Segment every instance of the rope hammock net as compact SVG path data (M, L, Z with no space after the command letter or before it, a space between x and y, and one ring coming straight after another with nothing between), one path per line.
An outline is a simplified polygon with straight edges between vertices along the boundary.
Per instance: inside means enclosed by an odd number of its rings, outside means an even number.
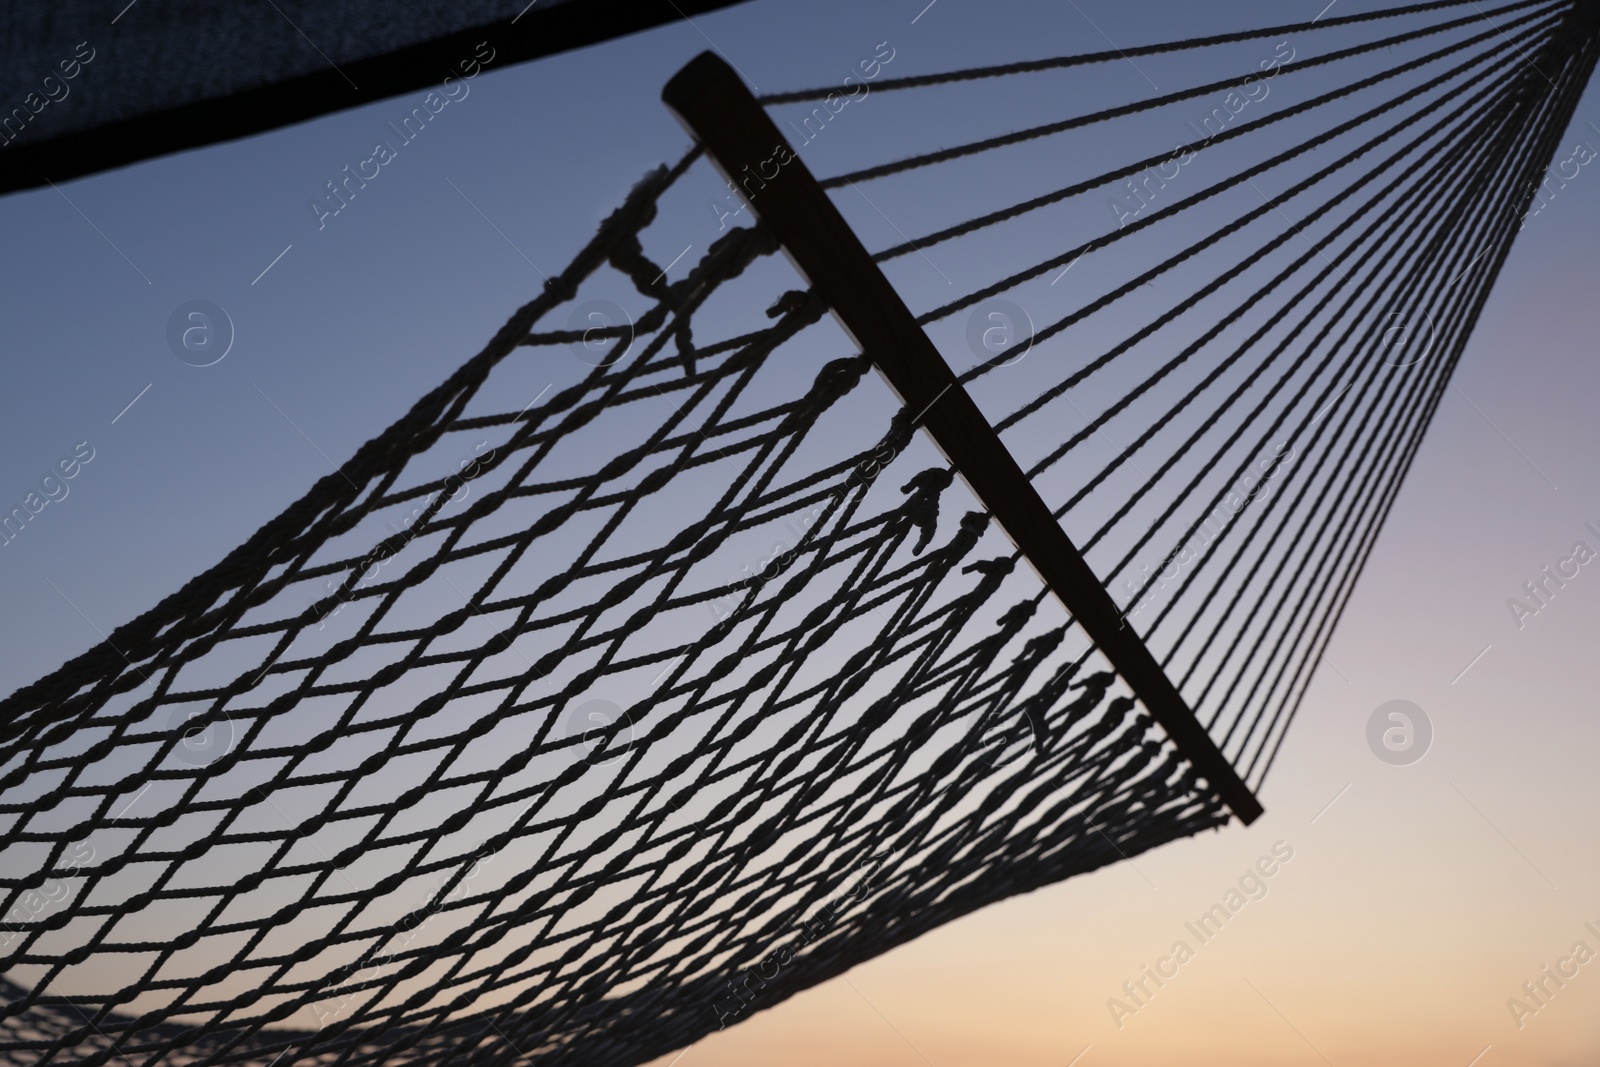
M1 1054L15 1064L639 1063L670 1052L972 910L1227 822L1221 781L1173 738L982 503L982 472L955 469L839 327L755 211L745 211L673 282L657 229L722 185L700 147L644 178L583 250L446 382L223 560L104 642L4 701L0 718ZM1261 784L1595 64L1600 7L1582 0L1525 0L1494 7L1438 2L1142 48L872 83L886 101L1001 100L1130 59L1196 74L1185 89L1093 103L1069 117L822 179L865 234L874 202L914 203L928 182L964 182L980 160L1015 159L1009 179L971 188L968 218L938 221L871 254L892 280L938 248L985 280L913 313L1225 761L1251 791ZM782 128L803 131L834 88L762 99ZM1006 257L1019 231L1059 233L1058 252L1026 266ZM590 365L580 382L552 389L544 367L575 352Z

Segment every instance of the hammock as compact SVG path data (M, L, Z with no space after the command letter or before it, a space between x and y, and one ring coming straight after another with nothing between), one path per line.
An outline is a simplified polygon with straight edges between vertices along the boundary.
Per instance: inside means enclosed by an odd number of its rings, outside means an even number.
M739 123L812 117L838 87L751 100L712 56L690 63L665 96L701 144L644 177L584 249L450 378L226 558L95 647L0 704L1 1051L9 1062L67 1064L639 1063L677 1049L972 910L1256 813L1259 789L1597 59L1597 7L1577 0L1525 0L1492 9L1447 1L1135 49L872 82L871 93L945 94L1028 85L1088 65L1187 56L1213 73L1184 89L815 181L793 149L676 282L653 225L679 211L702 211L712 161L740 180ZM827 190L926 180L927 168L1057 145L1156 115L1207 115L1188 144L1097 150L1081 176L870 253L841 238L826 262ZM1060 222L1061 252L935 307L908 308L878 272L934 247L966 248L988 270L998 234ZM542 368L576 356L590 366L580 383L555 389ZM864 312L838 277L884 286ZM1025 325L1020 303L1071 309Z

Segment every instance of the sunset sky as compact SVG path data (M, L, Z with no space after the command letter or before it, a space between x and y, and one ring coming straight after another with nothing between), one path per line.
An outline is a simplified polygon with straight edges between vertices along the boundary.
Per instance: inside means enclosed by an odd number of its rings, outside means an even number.
M1600 562L1583 566L1533 615L1509 605L1581 541L1600 553L1600 381L1600 167L1586 166L1522 231L1262 794L1267 814L981 910L655 1063L697 1067L810 1064L1065 1067L1332 1065L1336 1067L1582 1067L1600 1061L1600 734ZM0 199L0 308L5 316L6 388L0 391L0 491L8 509L82 441L93 448L70 490L0 552L0 691L26 684L149 607L239 543L462 362L575 251L646 169L681 156L687 138L658 99L664 81L698 52L714 46L764 93L829 83L888 43L894 76L1138 44L1318 16L1318 3L1045 1L752 2L618 41L502 70L493 62L336 217L309 205L416 101L401 97L254 137ZM1025 115L923 110L874 120L875 98L852 105L806 158L820 174L1079 109L1069 87L1044 85ZM232 351L213 367L187 366L167 349L168 316L191 299L220 304L237 330ZM1432 721L1432 748L1413 765L1386 765L1367 748L1368 718L1389 700L1413 701ZM974 265L939 261L908 258L892 276L915 308ZM1182 941L1194 954L1120 1019L1108 1003ZM1589 90L1557 157L1600 147L1600 94ZM1596 954L1539 1005L1523 990L1582 943ZM1236 888L1253 896L1204 944L1188 928ZM715 180L700 174L707 213L679 227L698 246L716 237ZM1146 75L1131 64L1102 67L1096 76L1130 90ZM896 206L885 202L875 248L894 240ZM1378 8L1368 0L1336 0L1335 15ZM1271 877L1248 877L1278 849ZM958 187L929 200L960 204ZM1513 1017L1511 997L1538 1010Z

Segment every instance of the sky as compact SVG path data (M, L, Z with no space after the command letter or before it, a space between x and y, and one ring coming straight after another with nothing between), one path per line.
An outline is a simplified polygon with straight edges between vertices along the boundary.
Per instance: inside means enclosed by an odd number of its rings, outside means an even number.
M1584 966L1535 1012L1515 1017L1506 1003L1582 942L1599 951L1600 861L1595 857L1596 635L1600 633L1600 582L1586 566L1536 613L1518 618L1507 602L1600 526L1594 346L1600 179L1587 167L1522 231L1263 792L1268 814L979 911L659 1062L690 1066L752 1063L1106 1065L1309 1064L1580 1065L1600 1056L1600 964ZM337 215L321 217L310 203L416 102L404 98L0 200L7 387L0 395L0 494L18 504L63 457L93 455L20 538L0 549L0 690L26 684L151 605L240 542L463 361L576 250L646 169L681 156L687 138L659 102L660 85L700 49L715 47L763 92L826 84L887 43L898 75L1219 32L1230 27L1317 16L1276 3L1161 4L784 3L757 1L623 40L481 75ZM1022 123L978 96L947 96L912 115L845 111L806 159L822 174ZM235 334L225 357L203 368L176 358L167 340L173 313L201 299L223 308ZM1432 745L1418 762L1391 766L1368 748L1368 720L1392 700L1411 701L1432 722ZM966 200L958 187L910 203L846 209L874 249ZM890 275L915 308L994 268L907 256ZM1201 946L1186 929L1276 848L1279 861L1262 894ZM1130 1014L1108 1005L1182 939L1197 951ZM1600 102L1590 90L1561 146L1600 145ZM1144 73L1132 64L1097 68L1110 93L1139 91ZM674 230L695 245L716 236L710 205ZM1044 97L1026 107L1054 115L1063 101Z

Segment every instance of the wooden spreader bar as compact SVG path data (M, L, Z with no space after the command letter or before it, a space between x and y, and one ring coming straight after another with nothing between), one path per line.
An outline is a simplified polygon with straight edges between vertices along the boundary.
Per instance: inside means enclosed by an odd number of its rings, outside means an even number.
M797 269L909 410L918 412L921 425L1030 564L1125 681L1183 755L1246 825L1264 811L1132 628L965 389L814 177L733 69L709 51L696 57L667 83L662 98L782 246Z

